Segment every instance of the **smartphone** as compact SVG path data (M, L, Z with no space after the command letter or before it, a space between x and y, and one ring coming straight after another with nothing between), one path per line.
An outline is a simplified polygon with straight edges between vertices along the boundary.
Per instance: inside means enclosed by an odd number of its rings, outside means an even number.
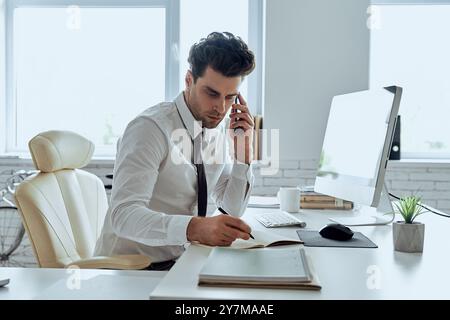
M234 129L234 132L239 134L244 133L244 132L243 128L239 127L238 127ZM239 112L238 109L236 109L232 108L231 112L233 113L237 113ZM235 104L238 104L239 102L238 98L239 94L238 94L235 99ZM237 120L240 118L235 119Z

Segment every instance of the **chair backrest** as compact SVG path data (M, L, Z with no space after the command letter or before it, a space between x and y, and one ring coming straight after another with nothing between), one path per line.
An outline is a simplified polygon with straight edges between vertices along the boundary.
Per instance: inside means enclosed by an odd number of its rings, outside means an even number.
M38 261L41 267L63 267L69 263L84 258L92 257L96 241L100 234L108 206L106 194L102 181L96 176L80 169L89 163L94 150L94 144L78 134L67 131L47 131L39 134L29 141L29 147L35 167L41 171L23 181L17 188L15 194L15 200Z

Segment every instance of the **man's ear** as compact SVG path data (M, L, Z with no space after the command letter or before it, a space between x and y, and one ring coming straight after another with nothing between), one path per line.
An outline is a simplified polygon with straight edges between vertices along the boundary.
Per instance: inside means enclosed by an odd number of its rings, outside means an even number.
M185 77L185 81L186 89L188 89L192 86L193 82L193 75L191 70L188 70Z

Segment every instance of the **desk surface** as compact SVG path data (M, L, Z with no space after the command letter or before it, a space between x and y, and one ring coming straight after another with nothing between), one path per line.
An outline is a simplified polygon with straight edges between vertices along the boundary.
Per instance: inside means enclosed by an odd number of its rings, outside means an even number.
M38 299L40 300L53 299L62 300L69 299L73 300L82 299L106 299L111 300L122 299L124 300L131 299L135 300L142 299L148 300L149 294L167 272L155 271L129 271L107 270L76 270L37 268L0 268L0 279L6 278L10 278L10 283L5 287L0 288L0 300ZM79 275L79 283L76 277Z
M296 290L251 289L197 287L198 275L210 252L209 248L190 246L170 272L140 271L90 270L80 270L81 286L80 290L72 290L65 284L73 274L64 269L13 268L0 268L0 278L11 278L9 286L0 289L0 300L13 299L148 299L149 295L153 299L436 299L450 299L450 280L447 274L450 261L450 242L448 236L450 229L450 219L442 218L432 214L425 214L419 218L425 223L425 242L423 254L400 253L393 250L392 237L392 226L368 227L352 227L356 231L361 231L380 247L376 249L305 247L306 251L310 256L321 282L322 288L320 292ZM327 217L349 216L350 212L330 211L305 211L297 215L308 223L307 228L317 230L329 222ZM254 215L269 211L269 209L248 209L243 218L254 228L296 237L295 227L288 228L266 229L254 219ZM94 287L98 290L89 290Z
M161 281L150 295L150 299L297 299L450 299L450 279L447 275L450 261L450 241L448 235L450 231L450 219L442 218L428 212L418 219L426 224L424 250L423 254L395 252L393 248L392 233L392 225L372 227L352 227L353 230L362 232L380 247L375 249L363 248L344 248L304 247L310 256L319 277L322 287L322 291L282 290L264 289L199 287L197 284L199 272L212 249L191 245L175 265ZM318 230L329 222L328 217L352 216L356 213L344 211L317 211L305 210L297 215L307 223L307 229ZM249 208L243 218L255 229L265 229L253 216L273 209L257 209ZM295 227L288 228L266 229L268 231L296 237Z

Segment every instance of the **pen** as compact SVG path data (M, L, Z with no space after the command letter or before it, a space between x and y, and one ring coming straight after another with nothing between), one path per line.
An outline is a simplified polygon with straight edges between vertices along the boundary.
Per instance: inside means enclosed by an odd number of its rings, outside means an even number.
M220 207L218 209L222 214L229 215L227 212ZM255 239L250 232L249 235L252 239Z

